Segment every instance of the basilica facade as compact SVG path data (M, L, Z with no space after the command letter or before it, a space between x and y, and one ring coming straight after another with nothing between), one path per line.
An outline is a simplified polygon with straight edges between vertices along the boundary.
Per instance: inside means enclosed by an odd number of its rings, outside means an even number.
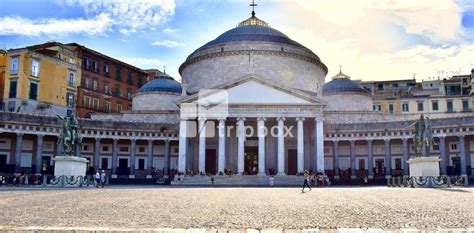
M373 94L341 71L325 84L328 68L315 53L267 24L252 12L252 16L199 48L189 55L179 69L182 79L181 84L164 73L142 86L132 97L132 110L127 112L93 114L90 119L81 119L82 149L77 155L89 158L91 171L102 169L110 173L112 178L152 178L157 174L168 175L178 173L199 173L219 176L229 172L250 177L295 176L306 170L322 173L334 180L367 177L371 179L408 175L408 158L421 154L441 157L441 173L445 175L471 175L474 159L474 116L471 111L428 113L433 126L435 142L430 150L418 152L414 150L411 125L421 113L406 114L388 113L373 111ZM54 117L2 112L1 117L2 129L0 152L5 158L4 166L15 172L26 171L45 174L54 164L50 159L61 152L54 143L61 125Z

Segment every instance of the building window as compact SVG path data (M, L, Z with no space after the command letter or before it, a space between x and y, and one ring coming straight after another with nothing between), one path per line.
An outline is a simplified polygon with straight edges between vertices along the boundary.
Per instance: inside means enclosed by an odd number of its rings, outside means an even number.
M11 112L15 112L16 104L16 102L14 101L9 101L8 104L8 111Z
M121 80L121 72L120 68L116 68L115 79L119 81Z
M98 86L98 84L97 80L93 80L93 90L97 90Z
M34 77L39 77L39 65L40 65L38 60L36 59L32 59L31 62L31 68L30 75Z
M462 105L463 111L469 111L469 101L465 99L463 100L462 101Z
M452 143L450 148L452 152L453 151L458 151L458 144L456 143Z
M439 110L439 106L438 101L432 101L432 110L434 111L438 111Z
M453 112L453 101L451 100L447 100L447 111L449 112Z
M90 78L85 77L84 80L83 84L84 82L83 86L84 84L84 88L85 86L88 90L90 84L89 79Z
M122 105L121 104L117 104L117 112L120 113L122 112Z
M73 108L74 106L74 94L72 93L67 93L66 95L67 107Z
M109 73L109 65L105 64L104 65L103 70L104 74L108 75Z
M69 58L69 63L74 64L75 63L75 59L73 58Z
M398 83L392 83L392 87L394 88L398 88Z
M94 61L92 63L94 72L99 73L99 66L98 62Z
M120 89L121 88L117 86L116 88L115 86L114 92L114 96L119 97L121 96Z
M405 102L407 103L402 103L402 111L405 112L409 112L409 103Z
M104 83L104 93L109 94L111 94L109 92L109 88L108 84Z
M30 82L29 99L36 100L37 100L38 84L35 82Z
M99 99L97 98L93 98L93 100L92 105L93 109L98 110L99 108Z
M16 98L17 88L17 81L15 78L14 80L10 80L10 87L9 94L9 98Z
M10 74L14 75L18 74L19 57L12 57L11 60L10 70Z
M424 107L423 102L419 102L418 101L417 106L418 111L424 111Z
M144 146L139 146L138 149L139 153L145 153L146 150Z
M447 85L449 86L445 86L445 91L447 96L460 95L461 95L461 86L459 85Z
M127 99L131 100L131 96L132 96L131 90L127 90Z
M104 112L110 112L110 108L111 104L109 101L105 101L104 104Z
M84 58L83 64L85 68L85 69L89 70L90 68L90 62L88 58Z
M395 161L395 169L397 170L401 170L402 168L402 160L400 158L396 158Z
M468 79L466 78L461 79L463 80L463 85L468 85Z
M130 71L128 71L127 78L127 82L128 84L132 84L132 72Z
M378 84L377 86L378 90L384 90L384 84Z
M68 84L69 86L74 87L75 85L75 72L71 71L69 73Z
M389 104L389 113L394 113L394 105L393 104Z
M381 110L381 105L380 104L377 104L373 105L373 111L378 112L382 111Z
M86 108L90 108L90 97L88 96L84 96L83 101L83 106Z

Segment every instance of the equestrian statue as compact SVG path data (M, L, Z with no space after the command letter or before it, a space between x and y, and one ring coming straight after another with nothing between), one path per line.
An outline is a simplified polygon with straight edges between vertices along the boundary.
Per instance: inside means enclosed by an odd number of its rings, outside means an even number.
M422 113L420 117L417 121L416 121L405 128L410 128L414 126L415 131L413 140L414 140L415 149L416 151L415 152L417 156L422 156L421 153L424 146L426 149L426 155L430 156L429 155L430 150L431 146L435 144L433 138L432 128L430 119L427 116L426 119Z
M73 152L76 147L76 144L80 146L81 142L81 138L79 134L79 123L77 119L73 115L69 116L63 117L57 114L58 118L62 120L62 128L57 144L61 144L61 145L63 149L63 154L66 155L73 156L72 152Z

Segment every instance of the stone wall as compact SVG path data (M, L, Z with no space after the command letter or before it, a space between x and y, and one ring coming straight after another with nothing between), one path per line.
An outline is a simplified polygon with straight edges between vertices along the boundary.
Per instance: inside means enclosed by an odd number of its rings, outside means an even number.
M179 94L160 92L149 92L145 93L140 93L133 96L132 103L132 111L149 110L147 111L158 110L179 110L179 109L176 103L181 96Z
M327 104L323 111L368 111L366 112L372 111L372 100L371 96L367 95L360 94L354 93L340 93L342 94L323 95L323 100L325 100Z
M294 57L271 54L251 54L249 59L249 53L241 53L204 59L188 65L181 71L183 82L187 84L189 92L196 92L204 88L208 88L246 76L254 74L255 77L261 78L266 81L292 88L315 92L320 96L320 90L324 84L325 70L316 64Z

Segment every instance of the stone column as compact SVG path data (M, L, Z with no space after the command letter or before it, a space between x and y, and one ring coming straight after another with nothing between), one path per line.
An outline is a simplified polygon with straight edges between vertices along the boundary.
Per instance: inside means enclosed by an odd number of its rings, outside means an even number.
M303 173L304 171L304 128L303 124L305 119L304 117L298 117L297 119L296 117L297 125L297 172L299 173Z
M335 179L339 179L339 159L338 144L338 140L334 140L333 143L333 152L334 158L333 165L334 177Z
M164 149L164 169L163 167L164 172L164 176L168 176L169 174L169 164L170 158L169 160L170 152L170 141L171 140L167 139L163 142L165 142Z
M355 179L356 177L356 165L355 148L355 142L354 140L350 140L350 147L351 165L351 179Z
M368 177L369 179L373 179L374 174L373 173L373 150L372 139L367 139L368 151Z
M441 170L441 174L443 175L447 175L447 165L450 163L448 162L449 158L447 157L446 148L446 140L445 136L440 136L439 139L439 146L440 156L441 162L440 160Z
M97 171L101 168L99 166L100 164L100 138L95 138L95 142L94 155L94 167L95 171Z
M152 178L152 174L153 160L153 139L148 139L147 157L147 174L146 178Z
M389 178L390 176L391 178L391 168L392 170L391 163L390 145L390 139L386 138L385 140L384 138L385 144L385 148L384 146L385 154L385 176Z
M21 159L22 145L22 141L23 133L17 133L16 136L15 153L15 171L20 171L21 169Z
M37 134L37 139L36 156L36 171L35 171L37 175L41 174L42 163L42 159L43 141L44 135L40 134L38 136Z
M321 118L315 118L315 130L316 136L315 134L316 144L316 167L318 172L320 172L324 173L325 168L324 165L324 145L323 126L323 119Z
M460 157L461 171L461 175L467 175L467 169L465 147L465 137L464 135L460 135L459 138L459 147Z
M129 178L135 178L135 166L136 148L136 139L132 138L134 139L131 139L130 152L130 171Z
M185 173L186 171L186 165L187 161L186 157L187 153L187 127L187 123L186 119L181 119L180 123L179 134L179 147L178 166L178 171L181 172Z
M283 117L279 117L277 118L278 124L278 143L277 152L278 168L277 175L285 175L285 162L284 164L285 158L285 154L284 135L284 124L285 118Z
M265 155L265 124L266 118L262 117L258 117L257 119L258 129L258 175L266 175L266 170L265 172L266 166L265 165L266 160Z
M198 129L199 135L199 157L198 162L199 172L205 174L206 172L205 168L206 156L206 118L202 117L199 117L198 121L199 123Z
M237 123L238 143L238 174L241 175L244 171L244 160L245 140L245 129L244 124L245 118L241 117L240 117L238 118L237 119Z
M403 149L403 161L402 159L403 167L403 174L404 176L408 176L409 174L409 164L407 162L409 159L408 139L409 138L404 137L403 139L402 137Z
M118 139L113 139L113 146L112 163L112 178L113 178L117 176L117 172L118 154Z
M218 173L222 172L224 173L226 161L226 155L225 157L226 147L226 119L224 118L219 118L218 121L219 121L218 128Z

